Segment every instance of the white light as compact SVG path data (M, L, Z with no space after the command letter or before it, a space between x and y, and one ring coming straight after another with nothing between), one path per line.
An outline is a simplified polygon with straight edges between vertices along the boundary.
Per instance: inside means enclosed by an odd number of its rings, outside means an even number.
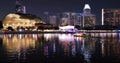
M90 4L85 4L84 9L91 9L89 5Z
M74 29L74 26L73 26L67 25L69 26L60 26L59 28L64 30L65 29Z
M58 36L60 41L63 42L74 42L74 38L71 34L65 35L66 34L61 34Z
M104 25L104 9L102 9L102 25Z

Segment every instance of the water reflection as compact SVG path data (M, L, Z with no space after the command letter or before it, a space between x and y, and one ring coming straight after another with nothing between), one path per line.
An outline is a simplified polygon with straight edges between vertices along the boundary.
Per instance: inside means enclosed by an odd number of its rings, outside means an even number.
M59 63L57 62L62 62L62 63L66 61L69 62L75 62L84 63L82 62L90 63L97 62L95 63L109 62L110 60L114 62L119 62L120 58L120 38L119 40L120 34L118 33L91 33L90 32L89 37L74 37L73 34L8 34L2 35L0 36L2 40L2 45L0 45L2 50L5 51L1 54L6 53L3 56L7 57L5 58L4 58L6 62L16 62L18 63L22 61L24 63L29 62L27 63L31 62L35 63L36 62L42 62L46 63L53 62ZM104 57L104 61L103 59Z
M118 33L90 33L89 35L93 37L104 37L102 38L107 37L111 37L109 38L113 37L117 37Z
M95 46L95 42L96 42L94 38L89 38L85 37L87 38L80 37L76 37L77 41L80 41L81 49L81 51L84 57L84 61L85 60L89 63L90 61L91 55L94 50Z
M64 50L64 54L69 56L70 54L75 55L76 51L75 48L75 44L73 35L69 34L65 35L67 34L59 34L58 38L59 36L59 43L62 47ZM70 49L71 49L71 50L70 51Z
M32 35L28 35L20 34L17 35L10 34L6 35L3 35L2 40L3 38L3 45L6 50L6 54L8 55L9 59L10 60L16 58L21 59L19 58L26 59L26 54L28 54L29 50L31 50L35 49L35 41L37 40L33 39L32 40Z

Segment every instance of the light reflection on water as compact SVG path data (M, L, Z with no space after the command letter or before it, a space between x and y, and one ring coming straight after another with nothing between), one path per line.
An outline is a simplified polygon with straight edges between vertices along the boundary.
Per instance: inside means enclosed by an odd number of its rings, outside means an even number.
M1 50L4 52L0 52L3 54L4 60L1 60L1 62L18 62L16 63L23 62L34 62L32 63L39 62L48 62L46 61L56 62L56 63L61 61L62 62L66 61L69 62L78 62L82 63L85 62L89 63L96 62L97 59L99 63L100 62L106 62L111 60L111 61L115 62L119 62L120 58L120 34L118 33L90 33L89 36L85 37L74 37L73 34L8 34L2 35L0 36L2 41L0 47L1 45ZM65 60L68 59L69 61ZM105 60L102 59L104 58Z

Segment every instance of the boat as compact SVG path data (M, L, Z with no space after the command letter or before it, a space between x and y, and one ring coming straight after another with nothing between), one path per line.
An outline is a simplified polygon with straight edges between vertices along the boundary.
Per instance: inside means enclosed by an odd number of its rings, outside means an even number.
M66 26L59 26L59 30L63 32L75 32L73 33L78 32L78 31L79 30L74 27L75 26L68 25Z
M74 36L77 37L83 37L87 35L84 33L75 33Z

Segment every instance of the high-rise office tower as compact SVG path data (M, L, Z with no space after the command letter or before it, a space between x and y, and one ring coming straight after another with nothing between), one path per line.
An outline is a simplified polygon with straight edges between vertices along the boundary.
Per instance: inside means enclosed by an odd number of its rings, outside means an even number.
M46 21L44 22L49 23L50 20L49 19L50 13L47 11L43 13L43 21Z
M16 2L15 11L17 13L24 13L25 15L26 11L26 7L23 5L17 0Z
M83 11L84 14L91 14L91 9L89 5L90 4L85 4Z
M85 4L83 11L83 13L81 15L81 26L84 27L90 27L95 25L96 20L96 16L95 15L91 13L91 9L89 5L90 4Z
M56 19L57 19L56 16L49 16L49 23L53 25L53 26L57 26Z
M78 21L78 14L80 13L71 13L71 17L70 21L71 19L70 24L74 26L80 24L78 23L79 19Z
M78 17L77 19L78 15L77 14L79 13L69 12L63 12L62 15L62 19L61 24L64 26L65 25L70 25L74 26L78 24ZM64 25L63 25L63 24L64 24Z
M61 20L60 25L61 26L67 26L68 24L68 18L61 18L60 22Z
M109 25L116 26L120 26L120 9L102 9L102 25Z
M64 26L70 25L70 12L63 12L62 15L61 21L61 25Z

